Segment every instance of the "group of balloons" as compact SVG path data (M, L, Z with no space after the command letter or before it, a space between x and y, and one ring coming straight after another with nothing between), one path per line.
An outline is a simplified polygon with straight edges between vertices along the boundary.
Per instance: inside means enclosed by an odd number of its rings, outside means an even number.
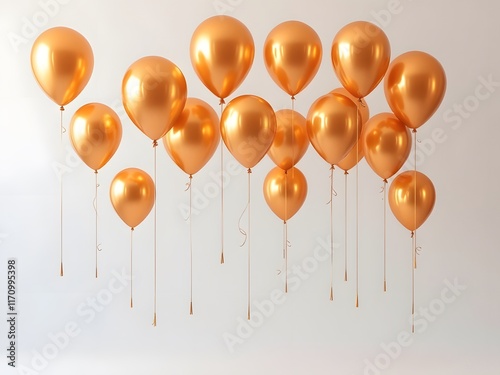
M130 119L156 146L161 139L168 154L177 165L191 177L210 160L222 139L230 153L249 171L267 154L277 166L266 175L263 188L266 201L274 213L285 222L299 210L308 194L306 178L295 166L308 149L309 143L330 166L337 165L346 171L355 166L363 156L374 171L385 181L397 173L408 157L411 147L409 128L415 131L431 117L442 101L447 86L443 68L435 58L424 52L414 51L403 54L390 61L390 44L382 29L368 22L360 21L345 25L334 37L331 49L333 69L343 87L333 90L314 101L305 117L292 109L275 111L267 101L255 95L240 95L225 104L225 99L237 89L250 71L255 56L255 47L251 33L243 23L229 16L215 16L203 21L193 33L190 46L190 56L193 67L200 80L220 101L222 113L220 118L211 106L202 100L187 96L187 85L183 73L173 62L158 56L148 56L135 61L125 73L121 89L124 108ZM92 50L86 39L76 31L65 27L57 27L44 31L34 42L31 55L31 65L37 81L49 97L63 109L83 90L90 78L94 62ZM318 71L322 57L322 45L319 37L311 27L299 21L286 21L272 29L264 43L264 62L271 78L293 100L312 80ZM101 103L89 103L77 110L71 120L70 139L77 153L87 165L96 172L108 162L119 146L122 134L121 121L111 108ZM389 195L391 209L400 222L410 230L415 230L426 220L434 204L435 194L431 180L421 173L405 172L396 177L392 183ZM154 204L155 188L150 176L135 167L118 172L111 185L110 194L114 208L125 223L132 228L138 225L148 214ZM385 77L384 92L392 113L382 113L369 118L369 109L364 99Z

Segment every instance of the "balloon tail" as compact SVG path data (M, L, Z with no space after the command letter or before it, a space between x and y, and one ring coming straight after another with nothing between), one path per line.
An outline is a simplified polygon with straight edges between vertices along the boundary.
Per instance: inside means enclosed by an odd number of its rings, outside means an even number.
M247 281L247 288L248 286L247 295L247 317L250 321L251 313L251 255L250 257L251 251L250 241L251 207L251 189L250 191L251 183L251 174L252 172L250 167L247 171L248 173L248 198L247 202L248 214L248 242L247 246L248 254L247 267L248 265L247 276L248 280Z
M221 178L220 182L221 202L221 250L220 263L223 264L225 263L224 256L224 173L223 175L224 169L224 143L222 139L220 142L220 164ZM225 102L223 98L220 98L220 118L222 118L223 111Z
M130 234L130 268L131 272L130 287L130 307L133 308L133 235L134 229L132 226Z
M347 261L348 255L348 221L347 223L348 215L348 173L346 169L344 172L345 199L344 214L345 218L344 219L345 226L344 241L345 252L344 250L344 281L348 282L348 275L347 271L348 259Z
M384 276L383 285L383 289L385 293L387 291L386 274L386 259L387 229L387 222L386 218L387 204L387 181L388 180L384 179L384 188L383 186L384 194L384 198L383 196L384 203L384 207L383 216L384 224L383 232L384 230L383 239L383 278Z
M95 213L95 276L97 279L98 275L98 252L102 250L99 243L98 242L98 189L100 186L98 182L98 172L99 171L95 170L95 194L93 202L93 205Z

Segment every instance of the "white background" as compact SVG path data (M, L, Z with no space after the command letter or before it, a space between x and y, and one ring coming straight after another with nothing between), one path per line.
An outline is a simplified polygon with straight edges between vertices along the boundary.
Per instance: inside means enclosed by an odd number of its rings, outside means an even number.
M180 1L62 1L47 14L38 1L0 1L0 321L0 374L19 373L7 366L6 259L18 258L18 319L17 366L24 366L21 374L303 374L428 374L495 374L500 364L499 237L498 161L500 76L498 4L491 1L286 1L214 0ZM423 50L435 56L444 66L449 82L445 99L436 114L419 131L419 169L433 180L438 197L434 211L417 235L421 249L416 272L416 309L430 308L428 318L418 314L418 332L405 341L409 345L399 349L398 339L410 330L410 234L388 213L388 292L382 292L382 255L383 205L380 180L363 161L359 169L359 308L354 308L354 200L355 174L349 174L348 262L350 281L343 282L344 242L344 184L342 171L335 171L337 197L334 201L335 249L335 301L328 301L330 261L317 259L329 237L329 167L311 148L298 166L308 179L309 194L304 206L289 223L290 266L301 267L292 290L258 322L258 309L254 303L254 329L245 331L246 305L246 246L242 247L237 221L246 203L246 172L237 167L226 188L225 237L226 264L220 265L220 198L213 177L219 172L218 153L193 180L196 213L193 217L194 315L189 317L189 231L182 211L188 205L187 178L168 157L162 146L158 148L158 327L152 327L153 289L153 219L151 214L134 232L134 309L129 308L129 286L112 295L108 288L114 274L129 271L129 231L113 210L108 197L109 183L118 171L134 165L152 174L153 154L149 140L129 121L120 104L121 79L130 64L144 55L162 55L180 66L188 83L188 95L204 99L217 109L218 101L197 79L188 56L191 34L203 20L222 11L242 21L253 34L256 51L254 64L245 81L231 97L248 93L264 97L276 110L290 107L290 98L271 80L263 64L262 47L267 34L275 25L290 19L301 20L315 29L323 42L323 61L316 78L296 99L296 109L305 116L313 100L339 86L330 61L331 41L338 30L350 21L365 20L380 24L390 39L393 57L410 50ZM100 172L99 205L100 278L94 279L94 173L75 157L66 134L64 157L60 157L59 108L38 88L28 61L33 40L45 29L61 25L71 27L84 35L94 50L95 66L91 80L80 96L66 107L64 121L66 128L73 112L85 103L97 101L113 106L121 116L124 132L119 151ZM266 156L252 173L252 302L267 300L282 287L282 226L263 200L261 183L273 164ZM59 277L59 182L53 165L64 164L64 237L65 277ZM381 85L366 98L372 114L388 110ZM441 296L447 281L467 287L454 296L454 302L445 302ZM69 322L75 336L65 340L62 334ZM94 309L87 304L92 297L105 302ZM227 345L228 333L242 341ZM24 39L16 46L10 42L14 34ZM52 345L54 335L59 337L60 349ZM226 151L226 164L233 160ZM486 88L482 81L495 82ZM38 22L31 29L26 22Z

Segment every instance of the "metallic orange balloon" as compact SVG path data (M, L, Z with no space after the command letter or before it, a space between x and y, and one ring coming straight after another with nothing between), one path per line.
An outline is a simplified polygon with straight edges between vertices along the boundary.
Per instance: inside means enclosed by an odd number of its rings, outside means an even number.
M278 85L282 89L290 95L293 96L300 92L307 86L317 73L322 59L322 46L321 41L317 33L308 25L299 21L286 21L273 28L266 38L264 45L264 59L266 67L271 77Z
M179 118L175 121L173 126L163 138L164 145L168 154L177 165L185 172L190 175L194 174L200 170L210 159L216 150L220 140L220 131L219 118L213 108L204 101L196 98L188 98L182 113Z
M78 109L73 116L70 123L69 134L71 142L76 152L86 165L96 171L103 167L111 158L115 153L120 143L122 136L122 127L121 122L117 114L109 107L100 103L89 103Z
M190 46L190 54L191 62L196 73L202 82L213 94L222 99L227 97L240 85L247 75L252 65L255 51L254 43L251 33L243 23L233 17L222 15L218 15L205 20L197 27L192 36Z
M334 70L343 87L345 87L351 94L357 98L362 98L368 95L381 81L389 66L391 50L389 41L385 33L377 26L371 23L364 21L357 21L344 26L335 36L332 44L331 55Z
M132 121L146 136L153 140L158 140L172 127L173 123L182 112L187 98L187 88L186 81L182 72L174 63L162 57L156 56L147 56L136 61L129 67L122 81L122 98L125 110Z
M276 116L274 110L268 102L258 96L250 95L242 95L230 101L227 105L222 114L221 123L221 136L226 146L233 156L246 168L252 168L265 156L272 143L276 133Z
M110 196L113 207L119 216L129 227L134 228L140 224L149 214L155 202L155 186L153 181L147 173L137 168L128 168L119 172L112 181L110 188Z
M268 151L268 155L275 164L283 170L287 170L291 168L301 159L308 149L309 143L309 139L307 133L306 120L300 113L287 109L276 111L277 130L272 144Z
M94 63L94 58L91 46L88 42L81 34L74 30L66 27L55 27L45 31L38 36L33 45L31 52L31 67L37 81L45 93L58 105L64 106L74 100L86 86L92 74Z
M384 90L387 101L391 109L394 113L404 124L410 128L415 129L424 124L435 112L443 100L446 89L447 82L445 73L441 64L432 56L424 52L418 51L411 51L398 56L390 65L384 83Z
M361 117L359 114L355 103L347 97L336 93L329 93L317 99L310 107L307 117L307 131L311 143L320 156L327 162L332 165L337 164L347 155L356 142L361 131Z
M401 224L411 231L418 229L427 219L433 210L436 198L435 188L432 182L427 176L420 172L416 171L407 171L398 175L391 184L389 190L388 197L391 210Z
M301 171L294 167L287 172L278 167L274 167L267 175L264 181L263 188L264 197L268 205L271 209L281 220L286 221L296 214L303 204L307 195L307 182L305 177Z
M370 119L363 128L361 136L362 147L364 150L366 160L375 173L385 180L396 174L406 161L411 150L411 134L407 127L395 116L391 113L380 113Z

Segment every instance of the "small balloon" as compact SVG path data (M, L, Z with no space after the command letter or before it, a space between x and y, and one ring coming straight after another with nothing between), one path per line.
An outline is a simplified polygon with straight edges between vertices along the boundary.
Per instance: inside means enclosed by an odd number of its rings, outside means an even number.
M242 95L230 101L227 105L222 114L221 123L221 136L226 146L232 155L246 168L252 168L265 156L273 141L276 133L276 116L274 110L268 102L258 96L250 95Z
M126 112L134 124L147 136L152 140L156 141L166 134L183 110L187 96L187 88L186 81L182 72L174 63L162 57L156 56L147 56L136 61L130 66L124 76L122 83L122 99Z
M112 180L110 188L110 197L112 205L119 216L129 227L134 228L138 226L149 214L155 202L155 186L153 181L147 173L137 168L128 168L119 172Z
M398 172L406 161L411 151L411 135L407 127L395 116L391 113L380 113L369 119L363 128L361 136L362 147L364 150L366 160L374 172L383 179L388 179Z
M304 23L299 21L286 21L273 28L267 37L264 43L264 59L267 70L271 77L279 87L293 97L300 92L309 84L316 74L319 68L322 57L322 46L321 41L318 35L311 27Z
M122 136L122 127L120 119L116 113L109 107L100 103L89 103L78 109L73 116L70 123L69 134L72 145L78 155L87 166L96 171L102 168L111 158L115 153L119 146Z
M411 51L398 56L390 65L384 83L384 90L387 101L391 109L398 118L409 128L416 129L425 123L435 112L441 103L444 97L447 83L445 73L441 64L432 56L424 52L418 51Z
M307 117L307 131L311 143L320 156L328 163L332 165L338 164L349 152L357 140L361 131L361 118L358 113L357 108L355 103L347 97L336 93L329 93L317 99L310 107Z
M177 165L186 173L190 175L194 174L200 170L210 159L216 150L220 140L220 131L219 118L213 108L201 99L193 98L188 98L182 113L174 123L172 127L163 138L164 145L168 154Z
M247 27L241 22L233 17L222 15L218 15L207 19L200 24L193 33L190 44L190 59L196 73L204 85L217 97L223 99L232 93L243 81L247 75L253 63L255 50L253 38Z
M264 181L263 188L264 197L268 205L271 209L281 220L286 221L295 215L302 206L307 196L307 182L305 177L301 171L294 167L287 172L278 167L274 167L267 175Z
M293 167L301 159L308 149L309 143L309 139L307 134L306 119L300 113L287 109L276 111L277 129L272 145L268 151L268 154L272 161L283 170L287 170Z
M368 95L380 82L383 78L389 65L391 50L389 41L386 35L381 28L369 22L363 21L357 21L344 26L335 36L332 44L331 53L331 58L334 70L343 87L347 89L351 94L357 98L362 98Z
M431 213L435 204L436 196L434 185L430 179L422 173L417 171L407 171L398 175L391 184L389 189L388 198L391 210L400 223L409 230L413 231L419 228L427 219Z
M66 27L55 27L45 31L38 36L33 45L31 52L31 64L32 70L38 83L51 100L61 106L65 106L76 98L86 86L91 76L94 65L94 58L92 49L89 43L81 34L74 30Z

